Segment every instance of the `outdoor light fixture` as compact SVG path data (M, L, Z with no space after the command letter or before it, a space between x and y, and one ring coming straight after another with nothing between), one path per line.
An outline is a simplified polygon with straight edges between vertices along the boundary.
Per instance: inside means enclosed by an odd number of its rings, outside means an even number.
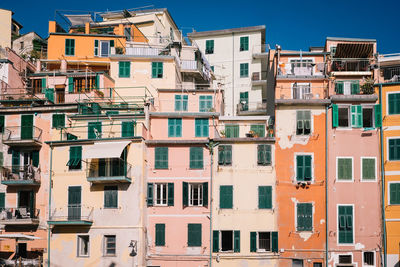
M136 256L137 254L137 241L135 240L131 240L129 246L131 249L132 247L132 250L130 254L128 254L132 257Z

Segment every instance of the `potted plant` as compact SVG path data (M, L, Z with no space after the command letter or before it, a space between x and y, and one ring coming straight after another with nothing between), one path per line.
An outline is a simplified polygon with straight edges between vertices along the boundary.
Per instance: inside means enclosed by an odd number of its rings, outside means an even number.
M374 81L374 80L370 78L369 78L365 79L363 86L362 84L361 86L361 90L363 94L373 94L374 92L374 87L373 89Z
M226 131L222 130L218 133L220 133L220 136L224 138L226 135L225 136L225 132Z
M247 133L246 132L246 137L252 138L250 137L255 137L255 132L251 130Z

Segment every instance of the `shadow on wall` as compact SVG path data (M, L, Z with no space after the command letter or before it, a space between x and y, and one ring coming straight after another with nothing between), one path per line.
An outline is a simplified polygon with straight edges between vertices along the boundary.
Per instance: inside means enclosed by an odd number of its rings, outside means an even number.
M393 266L396 267L400 267L400 261L398 262Z
M116 265L114 262L110 264L109 267L115 267Z

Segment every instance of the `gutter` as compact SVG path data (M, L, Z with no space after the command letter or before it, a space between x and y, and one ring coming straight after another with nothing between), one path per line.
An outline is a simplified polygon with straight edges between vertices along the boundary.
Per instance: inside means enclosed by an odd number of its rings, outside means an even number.
M326 130L325 137L325 221L326 219L325 226L325 236L326 234L325 243L325 266L328 267L328 216L328 116L329 106L326 106L325 123L325 132Z
M49 198L48 205L49 207L48 212L49 212L48 216L48 220L50 221L51 211L51 202L52 184L52 158L53 148L54 147L50 146L50 165L49 184ZM50 267L51 267L50 260L50 253L51 249L50 244L51 232L49 224L48 227L48 242L47 249L48 253L47 266Z
M381 209L382 217L382 238L384 258L383 261L384 261L383 266L386 267L387 265L387 248L386 231L385 210L385 175L384 166L384 162L383 135L383 126L381 122L380 131L380 136L381 168L381 177L382 181L381 186L381 193L382 211ZM379 87L379 103L381 104L380 109L381 107L381 115L382 113L382 84L380 84Z

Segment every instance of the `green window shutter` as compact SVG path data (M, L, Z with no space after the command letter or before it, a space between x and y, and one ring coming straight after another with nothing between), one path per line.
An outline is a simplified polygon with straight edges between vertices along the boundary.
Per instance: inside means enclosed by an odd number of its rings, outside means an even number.
M208 182L204 182L203 185L203 205L204 207L208 207Z
M264 166L272 164L271 163L271 145L258 145L257 148L257 159L258 165Z
M73 135L74 134L67 133L67 140L77 140L77 136Z
M195 137L208 137L209 135L209 122L207 118L196 118L195 121Z
M187 111L188 109L188 95L183 95L182 98L182 111Z
M157 66L156 62L152 62L152 78L157 78Z
M220 186L220 209L232 209L233 207L233 186Z
M375 127L382 127L382 113L381 104L377 104L375 105L374 106L375 123Z
M5 206L5 193L0 193L0 211L4 210Z
M33 119L34 121L33 115L21 115L21 139L25 140L28 139L32 139L33 137Z
M337 171L338 175L337 179L340 180L352 180L352 159L350 158L338 158L337 161L337 166L338 170Z
M77 146L73 147L70 147L70 158L67 164L69 167L69 169L80 169L81 167L82 148L82 146Z
M65 114L53 114L52 119L52 127L55 128L65 127Z
M357 110L357 126L358 128L362 128L363 126L363 122L362 107L361 105L357 105L356 112Z
M182 182L182 199L183 207L187 207L188 205L188 183L186 182Z
M72 77L68 77L68 92L70 93L74 93L74 78Z
M304 171L305 175L304 177L306 181L310 181L312 178L312 156L311 156L307 155L309 156L304 156L304 164L305 162Z
M304 156L298 156L300 155L296 156L297 169L297 173L296 178L297 176L297 181L303 181L305 180L304 169Z
M97 56L98 56L99 48L99 40L94 40L94 55Z
M214 52L214 40L206 40L206 47L205 54L213 54Z
M175 111L182 111L182 96L180 95L175 95Z
M158 62L158 78L162 78L163 76L163 62Z
M20 161L20 152L15 150L12 150L12 173L16 174L19 173Z
M174 206L174 183L168 183L168 206Z
M389 139L389 160L399 160L400 158L400 139Z
M115 43L114 40L110 40L110 47L114 47Z
M344 85L343 81L339 81L335 83L335 90L336 94L344 94Z
M332 104L332 127L334 128L338 127L338 106L336 104Z
M104 186L104 208L118 208L118 187L116 186Z
M154 184L150 183L148 183L147 186L147 206L153 206L154 192L153 187L154 189Z
M400 204L400 183L390 183L389 189L390 193L390 203L391 205L396 204Z
M212 252L219 252L219 231L214 230L213 233L213 245Z
M257 232L250 232L250 252L257 252Z
M259 200L258 207L260 209L271 209L272 207L272 187L270 186L259 186L258 189Z
M353 127L357 127L357 109L356 107L358 106L352 105L351 108L351 126Z
M168 147L156 147L155 150L155 169L168 169Z
M155 227L155 245L158 246L165 246L165 224L156 224Z
M129 78L130 76L130 62L122 61L120 61L119 64L119 77L124 78Z
M249 37L247 36L245 37L240 37L240 51L248 51L249 47Z
M234 252L240 252L240 231L234 231Z
M36 167L39 167L39 151L32 151L32 165Z
M190 150L190 169L203 169L203 148L201 147L191 147Z
M75 54L75 40L73 39L65 39L65 55L68 56L74 56Z
M365 180L375 180L376 176L376 172L375 167L376 163L374 158L363 158L362 161L362 179Z
M101 138L102 128L102 122L89 122L88 125L88 139L97 139Z
M265 137L265 125L259 124L253 124L252 126L251 124L250 130L255 132L258 137Z
M297 206L297 231L312 231L312 204L310 203L298 203Z
M5 121L5 117L4 115L0 115L0 133L4 133Z
M188 246L201 246L202 233L201 224L188 224Z
M359 81L353 81L351 84L351 93L352 95L359 94L360 88Z
M100 75L98 74L96 74L95 79L95 88L98 89L100 88Z
M122 122L122 137L134 137L134 122L132 121L124 121L126 122Z
M278 232L271 232L271 240L272 246L271 251L274 252L278 252Z
M163 62L152 62L152 78L163 78Z
M41 80L42 92L44 92L44 89L48 88L47 87L46 82L46 78L42 78Z
M168 121L168 137L181 137L182 135L182 119L180 118L169 118Z
M352 223L353 217L353 211L352 206L339 206L338 211L339 209L338 217L339 227L339 234L338 239L339 237L339 243L345 244L349 244L353 243L353 221Z
M218 164L221 165L225 165L225 146L221 145L219 145L218 150Z

